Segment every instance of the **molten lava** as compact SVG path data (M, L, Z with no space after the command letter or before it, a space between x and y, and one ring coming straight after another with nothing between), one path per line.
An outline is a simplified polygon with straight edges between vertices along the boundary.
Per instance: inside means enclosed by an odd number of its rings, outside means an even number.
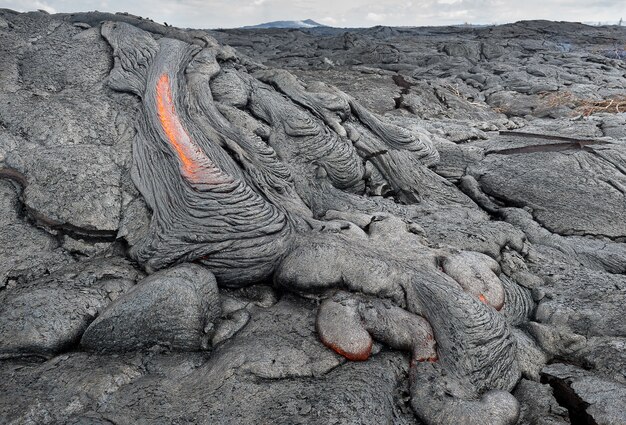
M363 350L359 351L348 351L337 344L330 342L322 340L325 346L326 346L338 354L344 357L349 360L354 361L366 361L369 357L371 353L372 347L372 342L370 341L368 345Z
M218 183L231 183L233 180L219 169L202 150L191 138L183 126L176 112L175 105L173 101L172 96L169 76L164 73L159 78L156 88L157 114L163 130L169 143L174 149L180 161L181 167L181 172L185 179L193 183L217 184Z

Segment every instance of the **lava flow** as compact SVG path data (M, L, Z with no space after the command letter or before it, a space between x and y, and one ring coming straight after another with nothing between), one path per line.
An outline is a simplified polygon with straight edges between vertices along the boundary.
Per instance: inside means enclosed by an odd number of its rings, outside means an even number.
M173 101L169 76L164 73L159 77L156 87L157 113L162 128L169 143L174 149L181 164L181 172L184 178L191 183L200 184L208 184L231 183L232 179L221 171L191 138L183 126L176 112L175 105Z

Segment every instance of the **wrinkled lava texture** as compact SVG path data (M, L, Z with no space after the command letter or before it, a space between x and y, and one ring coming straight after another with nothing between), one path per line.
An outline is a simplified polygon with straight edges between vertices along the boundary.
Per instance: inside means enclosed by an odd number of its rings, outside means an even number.
M0 423L15 424L496 424L626 424L626 153L626 29L536 21L489 27L184 31L125 14L83 13L54 15L0 11Z

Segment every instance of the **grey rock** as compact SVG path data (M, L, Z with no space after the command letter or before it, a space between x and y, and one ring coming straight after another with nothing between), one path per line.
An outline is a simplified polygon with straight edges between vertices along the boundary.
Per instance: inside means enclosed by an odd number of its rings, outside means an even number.
M618 274L623 272L626 256L626 244L618 242L614 242L605 238L596 238L573 236L563 236L550 232L533 219L532 214L525 210L517 208L506 208L501 211L505 220L523 231L537 251L543 252L546 256L565 264L569 264L576 268L581 265L591 270Z
M539 302L535 316L537 321L558 325L566 325L575 332L587 336L626 336L626 330L621 319L622 307L626 301L626 281L622 275L594 271L582 268L567 267L546 278L545 289L550 294Z
M105 231L116 231L120 219L121 193L119 189L115 190L121 177L119 168L113 161L111 148L95 148L86 146L46 149L38 146L31 149L23 149L18 153L9 155L6 162L11 167L27 175L29 180L24 192L25 204L38 216L43 216L41 221L52 226L67 224L81 228ZM54 200L50 196L51 192L55 194Z
M130 288L140 275L127 261L117 258L84 261L59 270L45 277L0 292L0 329L0 356L4 358L11 357L34 356L48 357L76 346L85 330L103 308Z
M564 425L570 423L569 419L568 410L564 407L559 405L553 394L553 390L549 385L525 379L522 379L513 393L520 402L521 406L521 412L519 422L520 425Z
M83 353L73 353L60 355L43 363L30 363L16 360L8 361L3 359L0 369L0 386L4 396L0 398L0 421L7 424L28 423L46 424L63 423L71 417L79 415L83 412L96 409L98 405L106 403L110 396L124 386L141 377L143 373L141 359L130 357L126 358L90 355ZM60 381L67 384L59 385Z
M58 357L40 365L32 358L2 360L3 392L0 423L420 423L517 423L559 423L564 417L546 386L520 378L537 380L546 363L561 361L583 365L588 371L542 375L571 386L601 409L592 414L609 417L615 405L606 388L618 393L624 380L623 332L619 315L625 259L623 113L585 107L624 93L624 62L601 53L624 38L624 28L538 21L483 27L185 31L128 14L84 13L52 15L1 10L0 15L0 171L3 215L0 219L0 322L8 337L0 341L6 357ZM371 343L367 362L349 362L329 348L346 347L353 341ZM129 257L153 275L132 287L143 275L122 259ZM596 393L573 382L594 382ZM85 346L103 354L84 354Z
M359 419L365 423L390 420L396 415L399 423L413 423L400 409L401 401L394 395L399 381L406 372L408 360L397 354L383 354L363 363L349 363L341 366L341 358L324 347L314 334L315 308L313 304L288 297L268 309L253 307L251 321L245 328L215 350L208 362L181 377L162 380L155 376L140 383L133 389L116 393L101 415L115 421L120 420L124 423L136 421L148 423L163 418L174 420L182 415L197 423L257 423L267 421L283 423L350 423L364 409L369 414ZM158 387L161 404L142 396ZM236 401L242 393L248 394L245 405ZM381 392L390 396L380 397ZM180 397L181 390L186 394Z
M347 364L332 370L323 376L307 379L283 379L261 380L247 378L234 374L223 380L220 387L216 388L211 374L200 368L182 378L163 381L151 377L114 395L110 400L107 407L99 412L99 416L118 423L150 423L155 421L174 420L181 417L196 423L252 424L265 422L303 424L352 423L357 416L360 423L369 424L388 423L411 424L416 422L402 408L396 388L406 369L406 359L396 354L383 354L368 362ZM148 401L145 396L158 390L158 403ZM246 402L242 404L239 394L247 394ZM382 393L390 396L381 397Z
M596 371L600 374L626 385L626 338L620 337L592 337L587 340L587 345L579 354L580 361L587 368Z
M60 247L58 241L51 235L30 225L21 214L22 208L18 195L18 187L7 180L0 180L0 208L3 213L0 218L0 288L7 287L13 287L25 281L31 280L53 271L73 262L73 258Z
M556 363L545 368L542 372L542 376L555 390L557 397L561 397L573 416L596 424L616 425L626 423L626 386L589 373L575 366L560 363Z
M381 353L367 362L342 364L340 357L327 350L318 340L314 332L315 304L288 297L268 309L256 306L252 310L253 319L244 331L216 349L215 353L162 353L158 351L113 356L78 353L62 355L44 364L26 364L6 361L0 371L3 392L20 381L19 388L0 400L0 414L3 422L35 420L39 423L99 423L106 421L124 424L187 421L198 423L309 423L353 423L356 416L365 424L384 423L417 424L403 398L403 385L409 360L398 353ZM60 386L55 384L60 379L66 379L74 385ZM246 394L246 403L241 403L241 394Z
M626 230L623 226L623 220L619 218L623 214L624 194L621 189L626 182L624 175L620 170L623 159L623 145L610 143L606 145L592 146L582 149L563 150L559 152L550 152L550 145L540 151L498 152L488 155L475 167L470 168L469 173L477 179L484 192L511 206L524 206L532 209L532 213L535 220L552 232L562 235L596 235L611 238L619 238L626 235ZM519 174L520 169L526 170L523 174Z
M121 209L120 183L123 165L131 155L128 143L130 122L125 114L134 102L132 99L121 99L105 90L103 82L111 65L108 47L97 28L82 30L71 24L44 14L16 15L7 14L14 27L11 31L3 33L3 45L13 46L13 51L2 56L9 58L19 58L17 79L1 79L0 84L0 118L7 132L14 137L27 139L6 153L5 165L26 174L27 183L24 189L24 203L41 222L53 227L63 225L88 230L113 232L117 230ZM85 117L91 117L88 125L85 121ZM24 41L26 37L37 42Z
M89 350L102 351L130 351L159 345L175 350L199 350L208 347L208 342L211 338L216 319L221 316L217 286L214 276L203 267L191 264L184 264L154 274L141 281L130 290L106 307L82 334L81 345Z

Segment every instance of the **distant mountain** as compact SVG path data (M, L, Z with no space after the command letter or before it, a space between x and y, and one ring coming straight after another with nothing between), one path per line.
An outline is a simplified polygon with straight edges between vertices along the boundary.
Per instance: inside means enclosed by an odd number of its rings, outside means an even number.
M258 29L281 28L286 28L284 29L293 28L304 28L327 27L310 19L300 21L276 21L264 23L252 26L245 26L241 28L246 29Z

